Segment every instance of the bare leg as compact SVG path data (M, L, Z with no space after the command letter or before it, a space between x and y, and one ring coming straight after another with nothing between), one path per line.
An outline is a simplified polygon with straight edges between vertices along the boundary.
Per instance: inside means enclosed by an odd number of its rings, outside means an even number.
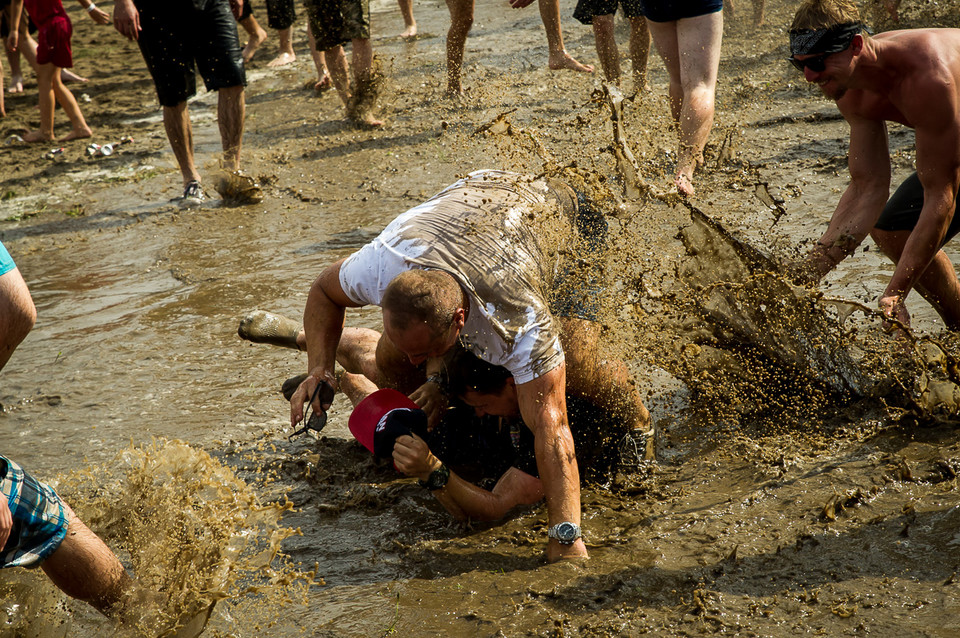
M36 321L36 310L28 289L18 268L14 269L0 276L0 370L4 367L17 347L32 329Z
M447 88L446 92L448 96L459 96L463 94L462 79L462 71L465 43L473 22L475 0L445 0L451 17L451 23L448 32L446 47L447 67Z
M629 18L631 30L629 50L632 62L634 89L637 93L645 89L647 84L647 70L651 39L646 20L643 16L635 18Z
M239 86L223 88L218 91L218 121L222 144L224 169L230 173L240 169L240 154L244 127L245 105L244 86Z
M351 99L351 91L349 79L349 68L343 48L339 45L323 52L331 77L334 86L341 100L345 107L349 106Z
M702 152L713 124L715 91L722 33L722 11L667 23L648 21L650 32L670 75L671 110L679 129L679 143L678 162L675 184L680 194L687 196L695 194L692 178L695 167L703 161Z
M763 26L765 19L765 0L753 0L753 22L754 26Z
M377 351L379 341L382 335L378 332L373 330L360 328L344 328L337 351L337 361L348 373L360 374L379 386L383 385L384 381L377 365ZM304 350L306 349L304 337Z
M201 182L200 176L195 166L193 148L192 131L187 104L185 101L173 107L163 106L163 118L165 130L175 156L182 175L184 189L192 181Z
M404 21L405 27L404 31L401 33L401 37L411 38L417 35L417 24L413 14L412 0L398 0L398 4Z
M342 375L339 380L340 389L347 397L355 408L361 401L374 392L378 390L377 386L365 376L358 374L354 374L347 372Z
M619 53L615 39L614 30L614 14L594 16L592 20L592 27L594 32L597 52L604 75L607 81L619 84L621 72Z
M61 80L60 68L54 67L54 73L52 78L53 88L57 101L60 105L70 121L72 126L72 131L61 139L63 141L92 137L92 131L86 122L77 102L70 90L66 88Z
M251 61L260 45L267 39L267 32L262 28L253 15L251 15L239 22L248 35L248 39L242 50L242 59L245 64Z
M960 287L954 267L944 252L940 250L918 281L917 290L934 308L943 319L946 326L952 330L960 330ZM910 231L885 231L874 228L870 234L886 256L894 262L898 263L905 244L910 235Z
M87 602L106 615L115 616L122 612L121 605L127 592L132 588L133 582L114 553L66 506L68 518L68 528L66 536L56 551L41 564L42 569L56 586L69 596Z
M308 37L311 54L314 62L317 74L317 80L313 87L315 91L322 91L332 87L332 81L326 65L325 55L323 51L317 51L316 42L310 21L308 24Z
M593 67L589 65L582 65L565 51L562 35L559 5L559 0L538 0L541 17L546 33L549 51L548 68L552 70L566 69L588 73L593 71Z
M369 39L353 39L351 42L353 51L352 56L354 79L354 88L352 109L348 109L348 115L358 123L368 127L379 127L384 123L373 116L372 112L377 98L372 72L373 53L371 44Z
M275 59L268 63L267 67L279 67L288 65L296 60L296 55L293 49L292 42L292 27L288 27L277 31L279 39L279 53Z
M40 66L37 71L38 77L40 112L40 129L24 134L23 139L28 142L35 142L52 141L54 137L54 117L55 95L53 87L54 74L57 69L51 62Z
M593 399L598 405L637 429L647 431L650 425L650 416L641 399L639 393L625 364L618 359L605 357L601 345L601 326L594 322L571 318L561 318L561 343L565 352L567 391L573 395Z
M12 51L4 47L10 67L11 78L10 93L18 93L23 91L23 76L20 61L20 49L24 47L26 43L21 40L20 46L18 46L18 50ZM7 16L9 22L9 6L5 11Z
M2 63L0 63L0 116L6 117L6 113L4 99L4 84L5 82Z

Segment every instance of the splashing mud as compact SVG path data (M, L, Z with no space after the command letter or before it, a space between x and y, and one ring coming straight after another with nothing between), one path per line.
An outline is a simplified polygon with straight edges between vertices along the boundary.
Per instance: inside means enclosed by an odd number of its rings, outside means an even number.
M45 637L71 634L82 629L118 630L123 636L197 636L214 610L208 628L234 635L258 635L254 628L270 626L287 602L301 601L315 574L298 572L279 554L281 543L297 531L279 525L281 515L291 504L262 504L249 486L205 452L178 441L157 441L150 445L125 449L112 464L88 467L61 477L54 485L79 516L117 553L137 582L121 626L99 616L61 594L39 571L16 570L1 590L7 615L6 630L12 635ZM247 601L237 606L230 601L243 597Z

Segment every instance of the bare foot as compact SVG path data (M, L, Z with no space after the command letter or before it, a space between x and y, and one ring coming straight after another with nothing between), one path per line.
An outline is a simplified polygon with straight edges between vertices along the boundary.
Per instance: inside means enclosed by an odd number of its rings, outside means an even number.
M82 129L75 129L60 139L61 142L70 141L70 140L88 138L92 136L92 131L89 127L85 127Z
M400 35L401 38L410 39L414 38L417 34L417 27L416 23L412 23L414 24L407 25L404 31Z
M88 79L80 76L73 72L67 69L62 69L61 74L61 78L64 83L73 82L84 83L88 82Z
M695 192L692 182L692 176L684 173L678 173L675 178L674 183L680 195L687 197L693 196Z
M245 64L250 62L259 47L267 38L267 32L261 28L258 31L255 36L250 38L244 46L242 52L242 59Z
M32 143L53 141L54 137L52 133L46 134L39 130L32 131L23 135L22 138L25 142Z
M296 60L296 55L292 52L281 52L275 59L269 62L267 66L273 68L286 66L292 63Z
M333 87L332 80L329 74L325 71L322 76L313 86L314 92L322 92L328 90Z
M591 65L585 65L580 63L571 56L563 49L561 52L556 54L550 53L548 61L548 68L552 70L562 70L566 69L586 73L592 73L595 68Z
M359 128L369 129L378 128L382 126L384 122L375 118L371 113L367 112L368 113L359 114L355 113L349 117Z
M23 88L23 79L22 75L15 75L11 77L11 85L8 90L9 93L22 93L24 89Z

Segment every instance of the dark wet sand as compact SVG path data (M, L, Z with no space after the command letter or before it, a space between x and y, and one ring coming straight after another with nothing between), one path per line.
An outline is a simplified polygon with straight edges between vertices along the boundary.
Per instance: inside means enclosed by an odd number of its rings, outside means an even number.
M952 415L918 419L876 400L830 395L815 388L768 406L746 404L778 395L788 373L771 374L755 394L735 369L685 385L673 375L716 371L677 363L702 351L684 348L703 319L683 315L675 266L686 259L677 228L690 222L687 210L666 197L630 202L616 226L620 248L610 272L622 281L608 333L628 359L661 426L660 462L583 491L585 535L592 557L587 564L544 565L545 507L533 508L496 527L454 525L419 487L374 464L346 434L347 401L338 398L323 438L287 442L286 406L279 394L280 381L305 367L304 355L240 342L235 331L240 318L255 307L300 316L310 283L323 266L363 245L396 215L470 170L487 167L534 171L570 163L608 178L615 176L607 109L592 96L600 77L546 71L546 46L535 7L517 12L481 5L467 49L464 102L456 105L442 98L443 5L416 5L422 37L411 44L392 38L374 41L389 80L381 111L388 124L380 131L357 131L343 121L337 97L300 88L313 76L302 26L297 33L299 62L288 70L266 71L276 40L264 44L250 71L244 165L264 186L266 200L257 206L179 211L167 200L179 194L180 179L168 149L149 81L136 48L74 11L76 68L92 82L72 87L100 144L131 134L135 141L110 158L86 160L83 141L69 143L60 161L42 160L46 147L5 147L0 155L1 238L22 270L39 309L38 325L4 370L0 420L10 441L4 451L44 478L86 467L118 467L117 452L155 437L180 438L221 458L268 501L286 490L299 511L285 515L284 524L304 531L283 545L293 559L325 580L304 605L289 604L271 635L418 636L848 635L958 636L958 552L960 444ZM717 118L694 203L740 236L782 258L820 234L846 182L846 125L784 60L792 3L769 2L766 28L755 30L744 17L726 22ZM676 152L661 62L653 55L649 90L626 106L627 132L643 176L655 193L667 193ZM822 287L827 294L873 305L892 269L867 243ZM218 143L210 94L191 104L201 166L212 177ZM956 4L910 6L901 11L906 26L958 26ZM29 81L26 96L8 96L3 138L35 123L35 83ZM596 64L591 31L569 18L574 4L562 3L567 48L582 61ZM889 127L895 180L912 171L913 133ZM918 331L945 339L939 319L921 300L910 306ZM97 619L72 604L73 635L92 636L104 631ZM393 5L384 6L374 16L375 33L398 33L403 25ZM220 613L214 620L215 635L257 635L249 626ZM474 132L512 108L510 133ZM365 309L347 315L352 324L378 328L379 313ZM249 593L220 609L257 604ZM784 211L768 207L760 183Z

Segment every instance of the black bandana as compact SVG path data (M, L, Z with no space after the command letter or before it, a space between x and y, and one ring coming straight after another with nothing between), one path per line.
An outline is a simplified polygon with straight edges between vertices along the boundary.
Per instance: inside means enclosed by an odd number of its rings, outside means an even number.
M828 29L799 29L790 31L790 46L792 55L804 55L838 53L849 47L854 37L864 29L862 22L852 22L836 25Z

